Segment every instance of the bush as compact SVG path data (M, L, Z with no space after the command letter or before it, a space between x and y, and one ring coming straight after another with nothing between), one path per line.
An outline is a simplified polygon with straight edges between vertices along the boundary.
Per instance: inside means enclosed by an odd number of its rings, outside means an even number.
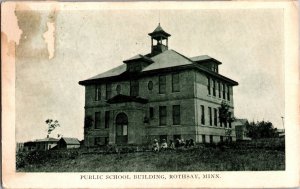
M25 167L26 163L26 157L28 154L29 153L22 151L20 151L16 153L16 167L17 169Z
M46 163L52 161L52 162L57 160L58 159L76 159L79 155L79 153L77 149L72 149L68 150L60 150L42 151L22 152L18 152L16 155L16 168L19 169L24 167L28 165L37 165Z
M34 152L30 152L26 157L26 162L29 164L41 164L45 162L50 158L52 158L49 155L48 151L32 151Z

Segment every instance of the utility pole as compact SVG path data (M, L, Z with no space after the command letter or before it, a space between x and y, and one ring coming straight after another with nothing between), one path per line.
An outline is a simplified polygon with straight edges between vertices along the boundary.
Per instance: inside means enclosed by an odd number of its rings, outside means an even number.
M285 117L281 116L283 127L283 131L285 131L284 122L284 118Z

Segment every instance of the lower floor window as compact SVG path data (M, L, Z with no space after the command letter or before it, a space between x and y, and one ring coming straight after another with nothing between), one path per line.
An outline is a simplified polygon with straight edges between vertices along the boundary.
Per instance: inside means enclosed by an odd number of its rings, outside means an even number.
M214 136L210 135L210 143L213 143L213 137Z
M205 143L206 143L205 136L206 135L202 135L202 142Z
M94 141L94 145L97 146L101 144L101 137L95 137Z
M95 137L94 140L94 145L97 146L104 145L108 144L109 140L109 137Z

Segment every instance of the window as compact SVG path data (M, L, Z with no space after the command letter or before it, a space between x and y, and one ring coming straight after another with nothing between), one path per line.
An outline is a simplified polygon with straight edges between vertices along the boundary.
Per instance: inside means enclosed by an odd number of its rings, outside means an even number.
M210 143L213 143L213 136L211 135L209 136L210 140Z
M105 111L105 128L109 128L110 112L109 111Z
M148 83L148 90L152 90L153 88L153 83L154 82L150 81Z
M133 80L131 81L130 82L130 96L138 96L139 94L139 82L137 80Z
M212 125L212 108L210 107L208 107L209 115L209 123L211 127Z
M226 86L223 82L223 99L226 99Z
M204 107L205 106L201 105L201 124L204 125L205 123L205 112Z
M97 101L101 100L101 86L100 85L96 85L95 88L95 100Z
M152 119L153 119L154 115L154 109L155 108L151 107L149 109L149 118Z
M216 96L216 84L215 80L211 80L213 81L213 96Z
M95 146L99 146L108 144L108 137L95 137L94 140L94 144Z
M116 87L116 91L118 95L119 94L121 93L121 85L118 84Z
M206 143L206 139L205 135L202 135L202 143Z
M166 76L159 76L159 94L163 94L166 93Z
M180 125L180 105L173 105L173 125Z
M218 90L219 98L221 98L221 84L218 80Z
M218 109L214 108L214 125L217 126L217 110Z
M223 142L224 141L223 136L220 136L220 142Z
M133 67L134 67L133 70L135 72L137 72L141 70L141 65L139 64L134 64Z
M208 76L207 80L208 78L208 86L207 84L208 91L209 96L211 93L211 89L210 78Z
M172 92L179 92L180 91L179 78L179 73L175 73L173 74L172 75Z
M218 72L218 65L217 64L213 64L212 67L212 71L219 73Z
M100 112L95 112L95 129L99 129L100 127L100 116L101 116Z
M160 125L166 125L166 121L167 115L166 106L160 106L159 109L159 121Z
M109 144L109 137L105 137L105 145Z
M232 87L228 86L227 89L227 100L230 101L230 88Z
M110 84L106 84L106 99L110 99L111 97L111 89L112 85Z
M95 137L94 140L94 145L96 146L101 145L101 137Z

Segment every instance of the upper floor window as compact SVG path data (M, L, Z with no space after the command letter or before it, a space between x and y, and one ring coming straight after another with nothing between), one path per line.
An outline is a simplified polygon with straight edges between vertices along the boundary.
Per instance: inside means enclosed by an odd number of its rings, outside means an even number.
M179 92L180 90L180 86L179 81L180 83L179 78L179 73L173 73L172 76L172 92Z
M209 77L207 77L208 81L208 86L207 84L208 91L209 96L211 93L211 82Z
M110 83L108 84L106 84L106 99L110 99L111 98L112 86Z
M100 116L101 116L100 112L95 112L95 129L99 129L101 124L100 120Z
M96 85L95 88L95 100L97 101L101 100L101 86L100 85Z
M165 94L166 92L166 76L165 75L161 75L160 77L159 75L159 93L161 94Z
M149 109L149 118L152 119L153 119L154 115L154 109L155 108L151 107Z
M167 115L166 106L159 106L159 124L162 125L166 125Z
M211 80L213 81L213 96L216 96L216 84L215 80Z
M217 110L218 109L214 108L214 126L217 126Z
M212 125L212 108L210 107L208 107L209 119L209 123L211 127Z
M119 94L121 93L121 85L119 83L116 87L116 91L118 95Z
M138 64L134 64L134 66L133 71L137 72L141 70L141 65L137 63Z
M205 106L201 105L201 124L204 125L205 123L205 112L204 107Z
M219 80L218 82L218 95L220 99L221 97L221 84Z
M212 64L211 70L215 72L215 64Z
M172 111L173 115L173 125L180 125L180 105L173 105L173 113Z
M141 70L141 65L138 63L131 63L133 64L128 64L129 68L129 71L132 72L137 72Z
M223 99L226 99L226 86L223 82Z
M137 80L133 80L131 81L130 82L130 96L138 96L139 94L139 82Z
M227 100L230 101L230 91L231 87L229 86L228 85L227 94Z
M216 64L212 64L212 68L211 66L212 69L211 70L218 73L218 65Z

